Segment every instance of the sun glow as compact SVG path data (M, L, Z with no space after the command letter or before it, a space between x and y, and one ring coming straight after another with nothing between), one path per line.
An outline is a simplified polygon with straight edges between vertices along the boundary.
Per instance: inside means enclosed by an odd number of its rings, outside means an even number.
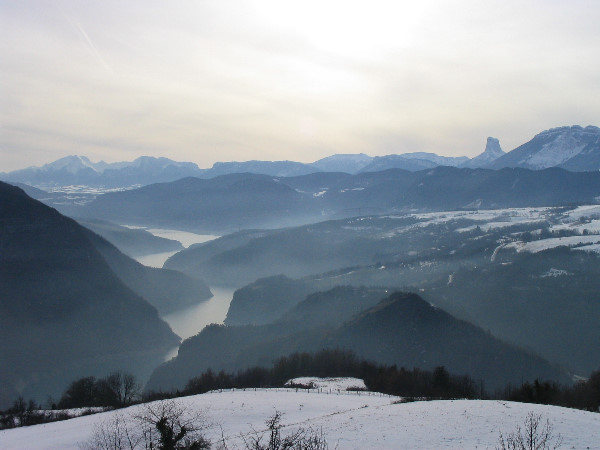
M412 3L380 0L368 2L331 0L327 1L309 0L301 2L282 2L276 0L257 2L256 10L260 18L268 24L284 30L291 35L301 39L318 49L344 57L363 59L378 59L384 56L389 50L410 47L415 39L419 26L422 22L426 8L423 3L416 5Z

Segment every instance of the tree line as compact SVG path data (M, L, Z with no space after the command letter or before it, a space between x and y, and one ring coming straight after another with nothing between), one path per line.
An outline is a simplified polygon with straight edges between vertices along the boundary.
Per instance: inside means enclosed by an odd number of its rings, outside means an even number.
M433 370L411 369L389 365L378 364L359 358L351 350L329 349L313 353L300 352L278 358L271 368L254 367L234 373L216 372L209 369L196 377L191 378L182 390L141 393L140 386L133 375L115 372L103 378L85 377L73 381L64 392L58 404L53 404L51 409L102 407L120 408L136 403L205 393L214 390L238 388L266 388L283 387L288 380L304 376L327 377L354 377L363 379L368 390L411 399L449 399L456 398L479 399L493 399L556 405L598 412L600 408L600 371L595 372L587 379L568 386L549 381L524 382L521 386L508 385L502 390L489 394L485 391L482 381L477 382L467 375L450 374L442 365ZM68 414L49 414L33 401L26 402L20 397L12 407L0 415L0 428L7 428L69 418ZM299 388L309 387L295 385Z

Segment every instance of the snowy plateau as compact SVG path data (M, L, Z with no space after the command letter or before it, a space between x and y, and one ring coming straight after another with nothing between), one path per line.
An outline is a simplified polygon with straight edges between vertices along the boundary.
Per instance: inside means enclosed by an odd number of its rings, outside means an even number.
M548 420L552 427L554 436L562 440L561 448L600 449L600 414L559 407L498 401L461 400L404 402L399 398L364 391L346 392L324 388L320 390L284 389L241 390L216 392L176 399L179 405L189 411L200 412L207 425L203 434L217 446L222 438L229 449L244 448L243 436L266 431L265 420L277 411L282 413L281 432L284 436L300 428L312 430L323 434L330 448L347 449L492 449L498 446L500 432L505 436L523 425L528 414L541 415L543 421ZM139 414L147 406L139 405L125 409L80 417L60 422L8 430L0 431L0 449L83 449L100 425L112 423L117 415L126 419Z

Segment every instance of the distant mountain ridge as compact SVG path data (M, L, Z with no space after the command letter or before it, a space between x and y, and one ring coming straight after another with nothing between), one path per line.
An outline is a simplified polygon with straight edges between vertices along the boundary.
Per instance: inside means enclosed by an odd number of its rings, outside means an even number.
M593 126L582 127L575 125L549 129L538 134L530 141L507 153L502 150L498 138L488 137L484 152L473 158L441 156L431 152L413 152L372 157L364 153L356 154L335 154L311 163L304 163L293 161L265 161L257 160L245 161L215 162L211 168L201 169L193 162L179 162L163 157L159 158L144 156L130 162L107 163L103 161L95 163L84 156L71 155L39 167L33 167L0 174L0 180L21 183L44 189L77 185L122 189L162 182L169 182L188 177L208 179L223 175L238 173L250 173L281 177L302 176L317 172L341 172L351 174L382 171L394 168L412 171L424 170L439 166L498 169L508 167L528 168L534 170L557 167L572 171L600 170L600 128Z
M370 163L359 170L359 172L374 172L396 168L411 171L417 171L440 166L447 166L458 167L469 161L469 157L448 157L426 152L413 152L396 155L388 155L374 158Z
M59 186L81 185L92 186L101 186L109 188L128 187L167 181L171 181L188 176L198 176L203 173L196 164L188 162L178 162L165 158L158 158L143 156L131 162L106 163L102 161L94 163L84 156L71 155L40 167L32 167L4 174L0 174L0 178L9 182L19 182L37 187L48 188Z
M353 174L358 172L372 161L373 157L362 153L358 154L336 154L321 159L311 164L324 172L343 172Z
M501 170L471 169L439 166L431 169L414 172L397 169L353 175L334 173L319 173L287 178L252 174L234 174L208 179L188 178L169 183L151 185L139 189L103 194L85 206L77 206L68 210L61 204L54 205L68 215L100 218L119 223L187 230L220 235L244 229L277 228L368 214L390 214L414 211L419 211L540 206L556 206L575 203L594 203L600 191L600 172L577 173L555 168L538 171L506 168Z

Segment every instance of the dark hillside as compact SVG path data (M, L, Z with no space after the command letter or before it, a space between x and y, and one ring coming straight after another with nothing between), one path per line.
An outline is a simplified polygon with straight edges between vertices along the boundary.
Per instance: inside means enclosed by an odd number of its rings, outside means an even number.
M477 380L483 379L487 388L494 389L511 382L517 384L537 377L568 382L567 374L555 368L541 358L507 344L469 323L459 320L432 306L416 295L396 293L374 306L373 292L363 288L338 288L309 297L294 309L299 315L298 320L290 314L276 323L258 326L211 326L183 343L177 357L156 369L147 386L148 390L182 389L187 380L209 369L231 371L242 370L248 367L271 364L276 358L295 352L314 352L325 348L354 350L359 357L382 363L414 368L431 369L441 365L453 368L454 373L467 373ZM365 309L361 314L351 319L362 300ZM331 314L323 318L322 311L337 309L339 315ZM315 305L315 299L323 305ZM348 296L348 303L342 300Z
M121 253L116 247L92 232L88 232L87 237L100 253L114 273L133 291L144 298L158 310L159 314L163 315L189 306L211 298L212 294L206 283L196 277L193 278L178 271L158 268L147 267Z
M2 387L1 407L5 407L19 395L45 401L48 395L58 395L72 379L86 374L105 375L107 371L119 369L142 375L162 358L165 352L177 344L178 338L158 316L156 309L126 287L112 271L88 238L88 231L72 220L26 195L22 190L0 182L0 343L0 383Z

